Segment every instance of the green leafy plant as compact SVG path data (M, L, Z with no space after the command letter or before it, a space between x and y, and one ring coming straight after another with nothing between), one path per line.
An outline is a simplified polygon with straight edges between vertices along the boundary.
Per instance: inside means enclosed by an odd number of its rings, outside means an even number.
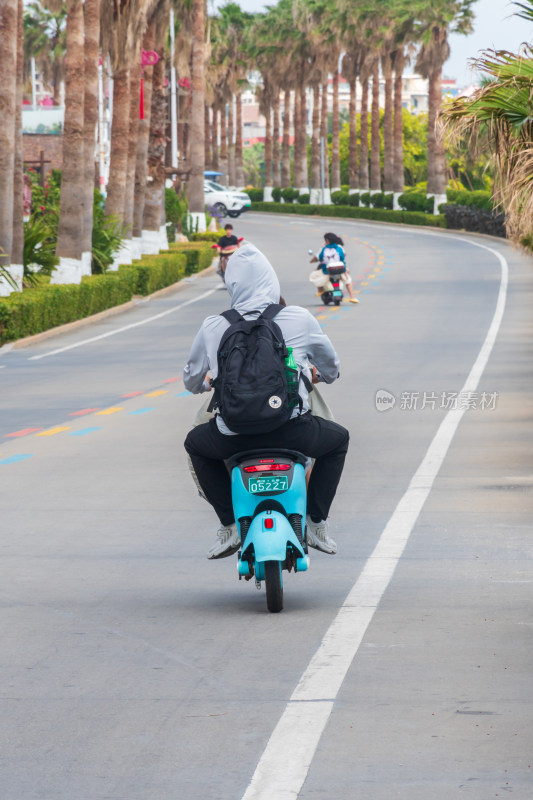
M281 201L282 193L282 189L279 187L274 187L272 191L272 197L274 202L279 202Z
M44 218L33 215L24 224L24 244L23 249L24 285L35 286L40 282L39 276L51 276L59 261L55 253L55 247L56 243L50 230Z

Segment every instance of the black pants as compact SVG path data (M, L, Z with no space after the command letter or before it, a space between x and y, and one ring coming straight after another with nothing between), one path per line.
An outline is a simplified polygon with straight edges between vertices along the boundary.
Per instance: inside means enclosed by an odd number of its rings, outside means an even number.
M316 459L311 475L308 489L307 510L313 519L319 521L327 518L340 479L349 442L349 432L338 424L307 413L285 423L275 431L260 435L225 435L220 432L214 419L191 430L185 441L185 448L190 457L200 484L207 499L213 507L223 525L228 525L235 521L231 499L231 482L224 460L241 451L264 448L282 448L296 450Z

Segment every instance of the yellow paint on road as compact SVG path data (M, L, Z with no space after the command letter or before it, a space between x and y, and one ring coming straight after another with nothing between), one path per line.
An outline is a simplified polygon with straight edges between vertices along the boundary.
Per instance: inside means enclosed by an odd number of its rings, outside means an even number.
M100 411L95 415L109 415L117 412L123 410L123 407L110 407L110 408Z
M52 436L64 431L72 429L71 426L58 426L38 433L34 436Z
M324 319L328 316L326 315L322 314L324 315L318 315L316 318L317 320Z
M155 391L144 395L144 397L155 397L168 393L168 390L157 390Z

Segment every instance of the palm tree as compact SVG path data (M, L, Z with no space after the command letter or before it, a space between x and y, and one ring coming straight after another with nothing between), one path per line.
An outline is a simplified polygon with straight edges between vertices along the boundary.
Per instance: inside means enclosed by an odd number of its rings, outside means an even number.
M471 98L459 98L451 103L444 111L445 126L458 136L465 135L471 138L485 131L497 169L496 196L505 210L507 235L531 249L533 242L533 152L531 146L533 138L533 125L531 111L531 88L533 84L533 48L529 45L519 54L489 51L475 61L476 67L488 78ZM514 4L521 10L518 16L533 21L533 0L528 1Z
M24 66L25 80L29 79L31 58L35 58L39 73L44 85L52 88L54 105L60 105L60 91L65 75L65 67L64 60L66 45L66 6L61 2L49 8L43 7L37 2L32 2L26 6L24 16Z
M98 68L100 29L100 0L85 0L84 27L85 31L84 54L84 112L83 157L84 223L81 248L82 258L86 260L84 271L90 274L91 268L92 234L93 230L93 199L95 179L95 133L98 120Z
M192 0L192 66L191 70L192 78L191 82L192 98L191 126L190 161L190 175L188 185L189 210L192 221L193 227L205 232L206 226L204 191L205 150L204 143L205 132L204 123L205 83L205 65L204 61L205 39L205 0Z
M23 5L22 0L18 0L16 85L17 98L16 103L15 137L14 185L13 208L13 238L11 254L11 272L17 274L18 280L22 280L24 270L23 263L24 239L24 206L23 199L24 177L23 139L22 116L23 80L23 63L24 59L23 52L24 37L23 28Z
M134 200L133 227L132 226L133 241L137 243L137 247L144 251L143 236L143 226L145 195L148 173L147 168L151 113L152 91L153 65L151 61L144 66L142 77L143 83L143 116L139 121L136 158ZM155 44L155 29L154 16L152 15L145 33L143 43L143 50L148 53L153 52Z
M56 249L56 254L59 258L59 264L51 279L51 283L80 283L83 269L82 259L82 232L84 228L84 207L86 200L84 189L84 163L83 150L84 128L84 24L82 0L67 0L67 51L66 66L65 111L63 135L63 161L61 185L60 208Z
M412 19L416 19L421 46L416 63L416 71L429 80L428 99L428 195L435 196L435 211L446 198L446 177L444 148L442 135L437 129L437 120L442 108L442 68L450 53L448 38L449 32L468 33L472 30L472 6L475 0L433 0L430 5L423 0L411 0L410 12Z
M6 269L10 263L13 243L13 208L14 186L16 105L17 101L16 85L17 63L18 0L6 0L0 7L0 111L2 115L2 124L0 128L0 266ZM9 294L13 286L0 279L0 294Z

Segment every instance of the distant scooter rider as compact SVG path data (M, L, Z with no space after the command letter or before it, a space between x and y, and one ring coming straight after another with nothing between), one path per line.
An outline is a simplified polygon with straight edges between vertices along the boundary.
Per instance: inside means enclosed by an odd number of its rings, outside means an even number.
M327 267L334 264L341 263L346 266L346 261L343 246L344 244L342 239L334 233L329 232L324 234L324 246L318 255L312 260L318 260L319 266L325 275L328 275ZM341 277L350 297L350 302L358 304L359 300L353 296L351 276L347 268Z
M220 519L216 542L207 554L210 559L225 557L236 552L240 544L232 506L230 477L224 461L239 452L266 447L297 450L316 460L309 479L307 510L308 544L327 553L336 553L336 543L328 535L327 517L340 479L349 442L349 432L341 425L311 414L305 381L300 379L299 392L302 404L293 409L291 418L277 429L264 434L235 434L228 428L219 412L210 422L193 427L186 438L185 447L190 457L201 488ZM245 319L257 318L270 305L280 302L280 285L273 268L265 256L253 245L246 243L229 258L225 278L232 305ZM287 306L279 311L274 319L280 329L287 347L291 347L300 373L311 379L310 361L316 368L322 381L330 384L339 376L339 361L332 344L310 312L300 306ZM219 314L205 319L193 343L183 375L185 388L194 393L209 391L211 387L206 375L209 371L214 380L218 374L217 352L222 336L229 326L229 322Z

